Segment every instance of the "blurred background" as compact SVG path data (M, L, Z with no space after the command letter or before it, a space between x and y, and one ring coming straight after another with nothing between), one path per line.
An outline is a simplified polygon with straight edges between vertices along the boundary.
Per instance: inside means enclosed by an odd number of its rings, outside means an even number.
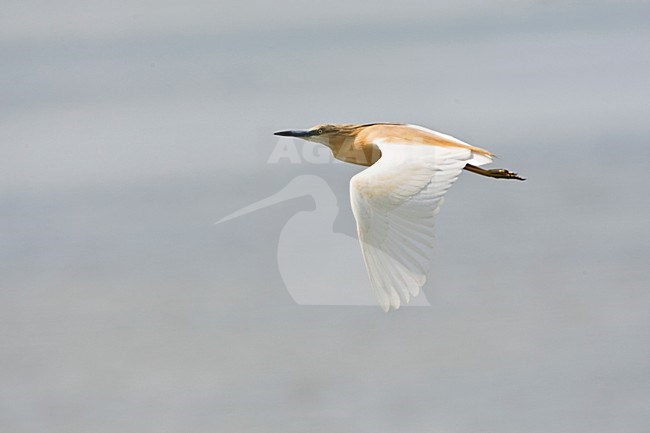
M647 191L650 180L650 3L646 1L337 2L261 1L10 1L2 1L0 22L0 430L10 432L514 432L637 432L650 430L650 201ZM518 171L529 179L524 183L496 181L465 173L449 193L439 218L435 265L425 292L431 305L384 314L378 307L296 306L281 280L276 255L280 230L295 213L315 208L312 198L300 197L216 226L219 218L278 191L298 175L311 174L325 179L339 201L334 231L354 235L355 226L348 199L348 179L361 168L345 164L266 163L278 141L272 131L329 122L414 122L450 134L500 155L497 166ZM356 248L339 254L360 255Z

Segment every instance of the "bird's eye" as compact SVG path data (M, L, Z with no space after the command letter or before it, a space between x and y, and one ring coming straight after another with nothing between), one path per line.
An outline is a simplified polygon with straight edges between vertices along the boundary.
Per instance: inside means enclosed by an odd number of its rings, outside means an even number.
M318 129L317 132L318 136L319 135L323 134L323 129Z

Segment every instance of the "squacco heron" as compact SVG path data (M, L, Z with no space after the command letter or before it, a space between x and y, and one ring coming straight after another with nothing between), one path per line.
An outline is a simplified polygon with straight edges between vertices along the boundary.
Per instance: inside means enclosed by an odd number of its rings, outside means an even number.
M494 156L491 152L468 144L451 136L415 125L390 123L371 123L367 124L321 124L306 130L291 130L275 132L279 136L297 137L322 144L330 148L335 158L346 162L370 167L352 177L350 184L351 205L356 221L362 253L373 293L382 310L397 309L419 293L426 280L431 261L434 235L434 218L443 203L443 196L463 170L492 178L525 180L516 173L503 169L484 169L480 167L491 162Z

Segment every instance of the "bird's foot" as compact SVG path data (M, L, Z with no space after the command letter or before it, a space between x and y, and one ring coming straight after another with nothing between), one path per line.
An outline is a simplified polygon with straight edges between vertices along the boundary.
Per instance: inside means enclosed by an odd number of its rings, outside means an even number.
M521 177L517 173L504 169L491 169L487 171L487 176L499 179L515 179L523 181L526 179Z

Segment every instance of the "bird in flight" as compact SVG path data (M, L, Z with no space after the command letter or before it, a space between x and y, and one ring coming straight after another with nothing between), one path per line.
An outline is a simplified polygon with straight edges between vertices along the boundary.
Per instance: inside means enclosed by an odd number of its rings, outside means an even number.
M321 124L306 130L290 130L275 132L277 136L295 137L322 144L330 148L335 158L350 163L370 167L352 177L350 184L350 197L363 256L373 293L382 309L387 312L391 307L397 309L419 293L426 280L433 252L434 218L443 202L443 196L463 170L491 178L525 180L516 173L503 169L484 169L479 166L492 162L494 155L486 150L473 146L451 136L415 125L392 123L370 123L366 124Z

